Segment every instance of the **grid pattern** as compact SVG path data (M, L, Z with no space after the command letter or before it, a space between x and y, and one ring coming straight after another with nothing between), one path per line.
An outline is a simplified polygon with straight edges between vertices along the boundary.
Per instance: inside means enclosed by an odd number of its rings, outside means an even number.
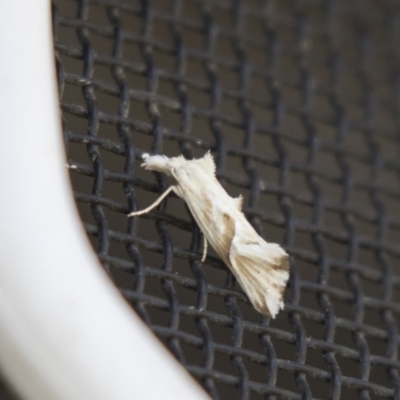
M363 399L400 398L399 362L398 357L400 298L400 118L400 6L397 1L194 0L124 1L108 0L56 1L53 5L56 59L66 146L77 203L89 237L105 269L138 314L214 399ZM291 276L285 295L285 308L274 321L256 313L229 271L212 251L201 265L201 234L181 200L171 195L157 210L138 218L126 219L127 212L148 206L169 184L165 176L141 170L140 157L143 151L171 156L183 154L188 158L201 156L210 148L216 159L218 178L231 196L245 195L244 212L253 226L268 241L281 243L291 256Z

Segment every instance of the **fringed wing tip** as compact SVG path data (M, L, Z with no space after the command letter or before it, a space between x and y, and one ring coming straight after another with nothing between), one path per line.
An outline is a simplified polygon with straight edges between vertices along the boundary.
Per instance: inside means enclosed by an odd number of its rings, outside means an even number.
M279 265L279 270L274 268L275 277L274 282L270 282L265 290L261 309L259 311L263 314L269 316L274 319L279 312L279 311L284 309L283 295L289 278L289 257L285 251L283 256L282 254L275 262L274 265Z
M262 314L272 318L273 319L276 317L279 312L279 311L284 309L284 303L281 297L277 298L265 298L263 303L253 303L255 309Z
M289 259L287 253L279 246L280 250L277 255L271 256L261 270L258 263L251 264L249 257L245 260L238 257L235 261L236 267L239 267L239 274L235 274L255 309L262 314L270 317L275 318L279 311L284 308L283 296L289 276ZM276 250L279 245L275 245Z

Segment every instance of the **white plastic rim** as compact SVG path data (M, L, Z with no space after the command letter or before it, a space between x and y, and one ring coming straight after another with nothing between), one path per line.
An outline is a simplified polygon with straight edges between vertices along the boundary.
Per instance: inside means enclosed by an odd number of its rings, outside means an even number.
M107 400L142 399L207 399L207 395L159 342L130 308L106 276L90 246L77 213L65 166L54 64L50 4L48 0L18 0L4 3L0 14L0 136L0 368L7 381L22 399L48 400L85 399Z

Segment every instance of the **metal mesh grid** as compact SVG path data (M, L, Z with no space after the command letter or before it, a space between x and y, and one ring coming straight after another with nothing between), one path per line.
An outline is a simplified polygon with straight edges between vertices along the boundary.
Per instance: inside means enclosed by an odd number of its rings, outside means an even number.
M77 202L88 234L103 265L133 307L182 364L198 379L211 396L216 399L400 398L398 346L400 275L400 183L399 84L400 7L396 1L255 1L199 0L169 1L56 0L53 7L59 85L69 163ZM128 221L127 212L147 206L169 185L166 177L141 170L139 158L143 151L174 156L181 153L188 158L201 156L210 148L217 160L217 175L231 196L245 195L244 212L256 229L268 241L282 243L291 256L291 277L285 296L285 309L272 321L255 312L225 266L212 251L201 266L201 235L182 202L173 195L152 213Z

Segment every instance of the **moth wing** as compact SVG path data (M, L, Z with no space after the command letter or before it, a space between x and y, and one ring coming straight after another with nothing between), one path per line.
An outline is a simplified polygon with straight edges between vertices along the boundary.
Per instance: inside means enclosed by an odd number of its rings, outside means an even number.
M278 244L265 242L262 238L258 237L257 240L250 241L243 235L235 235L231 243L229 257L233 272L252 303L256 310L263 314L274 318L279 311L284 308L283 299L283 294L289 275L289 261L287 253Z
M212 155L209 150L202 158L194 160L193 161L199 165L203 170L205 172L210 176L215 177L216 166Z
M240 197L234 198L233 199L233 200L237 209L237 210L242 211L243 206L243 202L244 200L242 195L238 196Z

